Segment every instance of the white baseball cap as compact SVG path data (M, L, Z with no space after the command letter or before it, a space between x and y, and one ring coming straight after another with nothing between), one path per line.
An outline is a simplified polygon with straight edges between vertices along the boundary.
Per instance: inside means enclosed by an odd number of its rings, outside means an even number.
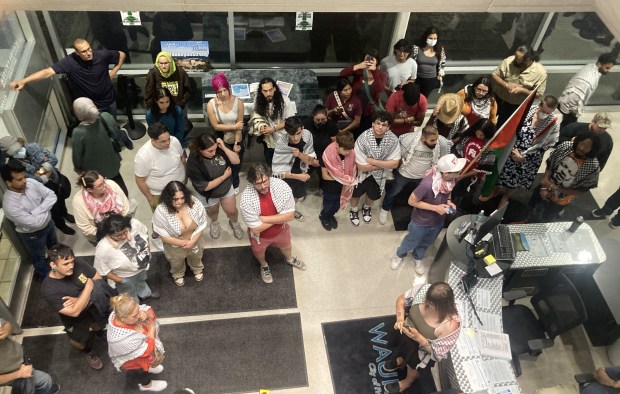
M458 172L463 169L467 162L467 159L463 158L457 158L457 156L453 154L449 154L442 157L438 160L437 165L438 170L442 173L451 172Z

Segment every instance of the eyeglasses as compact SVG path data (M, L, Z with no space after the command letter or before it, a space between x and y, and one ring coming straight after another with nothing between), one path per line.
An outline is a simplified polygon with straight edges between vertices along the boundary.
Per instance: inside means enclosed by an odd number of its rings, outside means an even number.
M476 88L475 87L475 91L479 93L487 94L489 92L487 88L487 90Z

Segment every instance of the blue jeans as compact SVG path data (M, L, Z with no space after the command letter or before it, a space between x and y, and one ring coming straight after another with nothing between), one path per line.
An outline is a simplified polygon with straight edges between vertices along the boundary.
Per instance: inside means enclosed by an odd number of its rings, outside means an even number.
M116 121L117 115L117 105L116 100L109 105L105 107L99 108L98 109L100 113L103 112L107 112L111 114L114 118Z
M46 263L46 254L45 256L46 247L50 248L58 243L56 235L54 222L50 220L45 228L32 233L18 233L19 237L21 238L29 252L31 260L35 270L36 275L42 278L46 277L50 270L49 264Z
M423 258L427 248L433 243L442 229L444 224L443 222L435 226L419 226L410 221L408 228L408 233L403 240L397 250L396 253L399 257L404 258L410 250L412 252L414 259L420 260Z
M35 394L50 394L53 382L49 374L44 372L33 369L32 372L32 377L27 379L25 378L16 379L16 380L12 382L11 387L16 390L22 393L27 394L31 394L26 389L26 384L28 379L32 379L33 385L34 383Z
M403 176L397 171L392 172L394 176L394 180L390 183L386 189L386 193L382 205L382 209L388 211L390 210L393 204L394 199L407 185L412 184L414 185L414 188L418 186L423 179L411 179Z
M323 194L323 198L322 207L319 217L322 219L333 218L338 211L340 207L340 194Z
M138 297L143 299L148 298L151 294L151 290L146 282L147 276L147 272L148 271L144 270L139 273L133 276L124 278L122 283L116 283L116 288L119 294L123 293L127 293L133 297L139 303Z

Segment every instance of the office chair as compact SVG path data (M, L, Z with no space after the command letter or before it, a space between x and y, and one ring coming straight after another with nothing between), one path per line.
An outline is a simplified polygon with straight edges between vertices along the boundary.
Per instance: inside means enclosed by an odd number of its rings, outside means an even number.
M519 360L519 354L528 353L532 356L537 356L542 353L542 349L553 346L554 338L587 321L587 313L583 302L575 287L564 274L560 273L542 283L546 283L545 288L530 299L538 317L537 319L531 309L524 305L515 304L515 300L525 296L525 292L521 290L512 291L504 293L504 297L510 304L502 308L502 315L504 331L509 335L514 370L517 377L522 373Z

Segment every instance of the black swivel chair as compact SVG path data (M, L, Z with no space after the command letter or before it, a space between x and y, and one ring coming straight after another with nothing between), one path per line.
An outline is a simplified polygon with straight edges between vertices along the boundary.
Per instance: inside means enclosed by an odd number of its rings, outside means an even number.
M521 290L513 291L504 293L504 297L510 304L502 308L503 329L509 335L514 369L517 377L522 373L519 360L519 354L528 353L533 356L537 356L542 353L542 349L553 346L554 338L587 321L587 313L581 297L572 283L564 274L559 273L546 281L545 288L530 299L538 317L537 319L530 308L524 305L515 304L515 300L525 296L525 292Z

